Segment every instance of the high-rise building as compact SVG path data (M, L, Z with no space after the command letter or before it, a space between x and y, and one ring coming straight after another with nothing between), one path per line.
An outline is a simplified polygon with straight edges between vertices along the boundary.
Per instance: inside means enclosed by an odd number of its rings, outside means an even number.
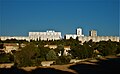
M82 33L82 28L77 28L76 31L77 36L84 36Z
M65 39L70 39L71 38L75 39L80 36L84 36L82 33L82 28L77 28L76 30L76 34L67 34L65 35Z
M79 35L82 35L82 29L81 28L77 28L77 33L75 34Z
M89 36L97 36L97 31L96 30L93 30L89 31Z

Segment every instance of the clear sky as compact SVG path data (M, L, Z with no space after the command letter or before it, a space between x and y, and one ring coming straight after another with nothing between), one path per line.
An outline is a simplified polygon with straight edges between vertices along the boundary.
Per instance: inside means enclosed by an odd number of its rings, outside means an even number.
M119 18L120 7L119 5L120 1L118 0L0 0L0 35L9 36L27 36L29 31L45 31L49 29L51 29L57 31L61 31L62 33L62 35L71 33L72 34L76 33L76 28L80 27L83 29L83 33L84 35L88 35L89 30L91 30L93 29L98 31L98 35L103 36L107 35L108 36L116 36L120 35L120 31L119 28L120 28L119 24L120 19Z

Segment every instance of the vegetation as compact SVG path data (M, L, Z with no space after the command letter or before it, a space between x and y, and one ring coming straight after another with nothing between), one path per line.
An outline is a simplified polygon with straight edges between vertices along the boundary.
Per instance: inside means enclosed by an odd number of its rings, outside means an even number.
M13 55L9 54L2 53L1 55L0 53L0 63L7 63L14 62L14 59Z
M79 59L92 58L96 58L98 54L99 55L104 56L120 54L120 42L114 42L110 40L106 41L94 42L91 40L87 42L84 42L82 45L81 43L77 38L75 39L70 38L69 40L64 39L60 40L50 41L36 41L32 40L29 42L28 42L24 40L14 40L16 39L1 41L0 39L0 49L4 48L3 44L6 43L13 43L26 44L26 46L24 47L20 47L21 51L15 51L11 53L13 54L10 54L0 53L0 63L14 62L18 67L21 66L36 66L41 65L41 61L56 61L56 64L65 64L70 63L68 62L72 59ZM72 50L68 51L70 55L67 56L63 55L64 51L64 46L68 46L72 47L70 49ZM44 47L44 45L57 45L57 48L55 49L51 49L47 47ZM60 54L62 55L57 55Z
M57 58L56 54L54 50L51 50L47 53L46 58L49 62L50 61L56 60Z

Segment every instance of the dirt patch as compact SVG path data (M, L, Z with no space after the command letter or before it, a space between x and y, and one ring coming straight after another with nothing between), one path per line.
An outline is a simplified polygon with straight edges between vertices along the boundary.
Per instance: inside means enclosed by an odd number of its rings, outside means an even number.
M76 74L77 73L73 70L69 69L70 65L71 66L75 64L69 64L65 65L52 65L48 67L43 66L45 67L41 66L35 67L23 67L19 68L22 69L26 71L30 71L34 70L38 68L52 68L60 70L65 71L71 72Z
M46 68L44 69L49 68L53 68L58 70L70 72L76 74L78 73L73 69L71 69L68 67L78 64L79 64L83 65L81 64L85 65L83 64L95 66L98 64L99 64L99 60L103 61L104 63L104 61L107 62L107 59L112 58L119 58L115 56L105 56L107 57L103 57L98 60L95 60L97 59L87 61L81 62L74 64L76 63L72 64L60 65L52 65L48 67L39 66L37 67L22 67L21 69L25 70L26 71L30 71L34 70L38 68L42 68L40 69L44 68L42 69ZM109 64L109 61L108 62ZM100 65L101 65L101 64L100 63ZM87 67L86 66L86 68L87 68Z

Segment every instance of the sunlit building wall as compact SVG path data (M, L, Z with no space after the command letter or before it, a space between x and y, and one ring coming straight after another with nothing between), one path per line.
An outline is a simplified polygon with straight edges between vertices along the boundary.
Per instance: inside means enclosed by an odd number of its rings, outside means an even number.
M60 40L62 38L61 33L62 32L57 32L53 31L49 30L51 31L41 32L29 32L29 36L30 40L46 40L44 41L49 40Z
M97 31L93 30L89 31L89 36L97 36Z
M82 28L77 28L76 30L76 34L67 34L65 35L65 39L70 39L71 38L75 39L80 36L84 36L82 33Z
M25 36L0 36L1 41L2 40L13 39L20 40L24 40L29 41L29 37Z
M81 41L83 43L86 41L92 40L93 42L106 41L110 40L113 41L119 42L119 37L115 36L86 36L82 37L78 37L79 41Z

